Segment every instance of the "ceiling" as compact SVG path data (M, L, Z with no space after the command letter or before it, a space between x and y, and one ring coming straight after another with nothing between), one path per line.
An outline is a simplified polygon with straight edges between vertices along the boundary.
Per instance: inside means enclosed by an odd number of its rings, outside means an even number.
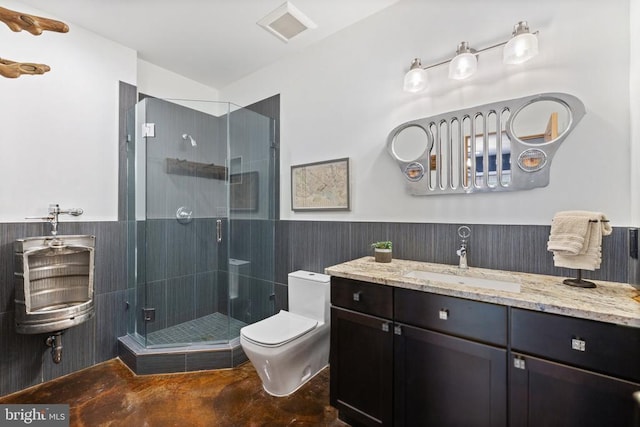
M46 16L63 21L69 25L72 31L76 25L137 51L139 58L209 86L219 89L274 62L281 60L397 2L399 0L292 0L293 4L316 24L317 28L307 30L285 43L255 23L282 4L285 0L31 0L18 0L22 3L49 14Z

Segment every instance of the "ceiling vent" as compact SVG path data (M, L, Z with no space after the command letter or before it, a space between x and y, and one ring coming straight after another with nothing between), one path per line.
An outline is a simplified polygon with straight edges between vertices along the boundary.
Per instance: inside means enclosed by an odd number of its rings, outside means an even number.
M295 36L310 28L313 29L318 26L306 16L290 2L286 2L256 23L286 43Z

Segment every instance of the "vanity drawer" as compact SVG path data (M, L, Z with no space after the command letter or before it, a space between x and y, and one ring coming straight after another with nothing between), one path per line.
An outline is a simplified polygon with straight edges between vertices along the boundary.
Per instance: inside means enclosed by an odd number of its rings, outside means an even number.
M404 323L447 333L479 341L505 346L507 342L507 307L493 304L405 289L395 289L395 320Z
M333 305L364 313L386 318L391 319L393 316L393 289L387 286L349 279L331 276L331 302Z
M511 344L513 350L540 356L636 382L640 382L640 329L601 322L521 309L512 308L511 321Z

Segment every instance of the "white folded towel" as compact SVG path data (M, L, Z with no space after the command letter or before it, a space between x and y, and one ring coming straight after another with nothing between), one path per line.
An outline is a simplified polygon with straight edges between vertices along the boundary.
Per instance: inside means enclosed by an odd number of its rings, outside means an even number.
M590 223L590 217L583 215L571 215L561 212L554 217L552 222L549 240L547 246L548 251L560 252L567 255L575 255L586 252L587 245L584 243L589 240L591 230Z
M600 267L601 261L601 251L602 237L611 234L612 230L608 220L603 213L583 211L564 211L556 214L553 219L550 236L547 248L554 253L554 266L575 269L594 270Z

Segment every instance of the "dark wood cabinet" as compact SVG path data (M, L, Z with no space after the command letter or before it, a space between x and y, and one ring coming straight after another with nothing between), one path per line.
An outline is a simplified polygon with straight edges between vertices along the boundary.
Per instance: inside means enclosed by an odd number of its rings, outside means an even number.
M507 391L506 350L472 341L406 325L396 325L394 329L394 388L395 396L394 409L396 426L478 426L505 426L507 422Z
M330 376L330 403L340 411L340 418L353 425L372 426L392 426L393 392L393 335L392 331L393 289L385 286L347 279L332 277L331 290L331 329Z
M521 427L591 427L637 427L640 420L635 420L635 402L632 394L640 388L639 384L530 356L514 353L511 358L509 393L510 409L510 425Z
M340 412L340 417L354 426L470 426L557 427L612 426L640 427L640 398L634 398L634 392L640 392L640 329L594 321L347 279L332 277L330 401Z
M507 422L507 369L506 365L507 349L507 308L493 304L405 289L395 289L394 298L394 393L394 418L396 426L505 426Z
M527 427L546 426L578 427L591 426L639 426L635 413L636 407L632 394L640 389L640 329L546 313L513 308L511 318L511 344L509 393L510 411L510 425Z

